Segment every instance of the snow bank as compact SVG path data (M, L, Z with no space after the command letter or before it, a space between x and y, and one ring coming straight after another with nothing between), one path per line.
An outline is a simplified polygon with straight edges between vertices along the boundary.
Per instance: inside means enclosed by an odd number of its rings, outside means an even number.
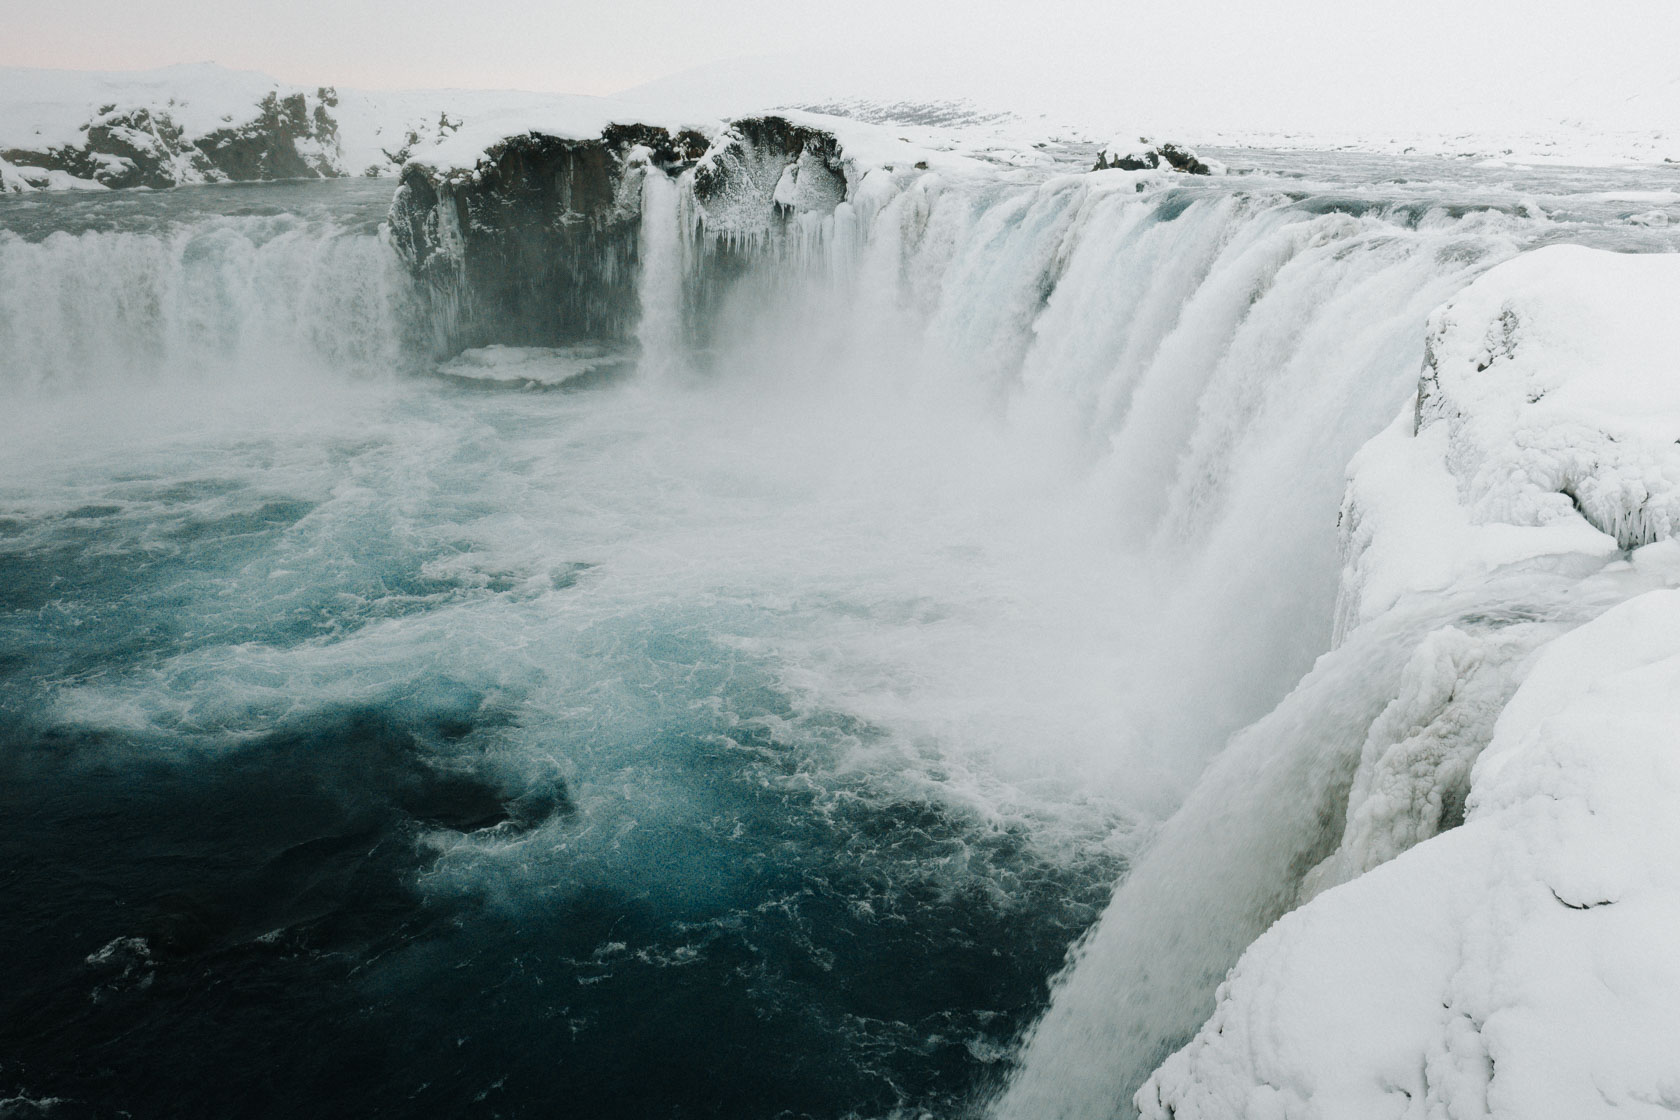
M366 91L293 87L262 74L197 63L139 72L90 72L0 68L0 191L172 185L258 176L219 165L216 154L234 139L280 128L300 159L269 175L394 175L411 160L448 175L472 174L488 150L514 137L537 135L563 140L595 140L613 126L642 125L715 137L728 128L725 117L711 114L692 99L639 95L607 97L487 90ZM854 117L784 108L775 117L834 135L857 167L922 162L949 168L974 164L1054 167L1039 126L1000 114L937 113L938 106L895 106L923 123L908 123L869 104L835 105ZM763 110L733 113L730 120L765 116Z
M1416 408L1355 458L1342 521L1347 550L1340 618L1341 630L1388 610L1401 596L1437 590L1517 564L1545 560L1584 573L1621 551L1673 535L1680 513L1680 299L1680 255L1624 255L1559 244L1525 254L1490 271L1433 316Z
M81 143L86 124L100 116L106 105L128 110L144 108L159 114L167 113L188 135L203 136L236 119L244 119L269 92L297 92L265 75L203 63L171 66L148 71L111 72L0 68L0 149L25 149L38 151Z
M1591 1116L1671 1116L1680 1106L1680 875L1680 754L1680 592L1660 591L1642 595L1550 645L1501 718L1493 743L1478 764L1467 822L1282 919L1250 949L1223 988L1214 1017L1190 1046L1171 1058L1137 1096L1144 1116L1166 1118L1508 1118L1574 1120Z
M1669 1114L1680 1105L1680 970L1671 953L1680 925L1680 751L1680 593L1680 542L1673 540L1680 505L1680 325L1669 310L1680 301L1680 256L1635 257L1557 245L1494 267L1433 317L1417 406L1355 457L1342 519L1346 560L1337 641L1434 609L1442 621L1413 648L1394 697L1366 736L1336 850L1304 877L1301 906L1252 945L1221 988L1214 1017L1140 1090L1135 1103L1148 1118L1561 1117Z

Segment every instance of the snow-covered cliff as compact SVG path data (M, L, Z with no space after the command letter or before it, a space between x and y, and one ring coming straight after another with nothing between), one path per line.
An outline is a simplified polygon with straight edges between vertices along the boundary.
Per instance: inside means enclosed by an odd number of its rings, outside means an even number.
M207 65L185 65L137 74L0 69L0 190L154 187L218 181L332 176L344 173L337 135L338 95L330 88L307 90L285 86L264 76Z
M1680 479L1680 259L1555 246L1528 253L1491 270L1435 315L1416 405L1354 459L1343 517L1345 557L1337 657L1404 617L1426 618L1391 701L1365 738L1335 850L1304 876L1299 907L1252 944L1219 992L1217 1010L1192 1043L1166 1061L1136 1097L1144 1116L1173 1120L1657 1116L1680 1109L1680 980L1671 948L1680 938L1680 742L1680 543L1674 540Z

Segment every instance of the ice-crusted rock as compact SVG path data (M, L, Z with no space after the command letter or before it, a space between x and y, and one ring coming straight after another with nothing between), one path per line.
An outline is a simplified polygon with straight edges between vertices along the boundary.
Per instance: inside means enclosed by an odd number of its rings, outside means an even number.
M831 132L795 122L783 116L761 116L734 121L705 154L695 169L693 186L701 220L711 234L728 237L751 237L764 235L788 215L806 212L831 213L847 194L846 172L839 141Z
M1158 1118L1525 1117L1662 1114L1680 1104L1676 1006L1680 971L1657 964L1656 948L1680 933L1680 838L1662 805L1680 794L1680 760L1673 744L1680 662L1680 558L1673 513L1680 488L1674 441L1680 434L1680 328L1667 310L1680 300L1680 257L1629 256L1560 245L1531 252L1490 270L1434 316L1416 405L1354 459L1343 517L1345 561L1337 640L1350 648L1402 618L1439 619L1412 648L1390 702L1365 735L1335 849L1303 877L1298 908L1252 945L1220 990L1214 1018L1136 1096L1142 1114Z
M1680 317L1676 314L1675 263L1664 256L1618 256L1575 246L1556 246L1519 258L1490 282L1477 283L1438 315L1432 328L1416 411L1415 430L1446 423L1449 456L1472 519L1547 526L1579 515L1627 549L1673 535L1680 513Z
M1345 561L1338 631L1381 613L1405 595L1434 591L1520 563L1544 562L1585 572L1626 549L1673 536L1680 511L1680 320L1672 311L1680 297L1680 258L1669 255L1627 255L1562 245L1529 252L1485 274L1433 317L1414 412L1375 440L1354 460L1342 515Z
M1223 172L1222 165L1201 161L1196 152L1175 143L1167 142L1158 143L1146 137L1140 137L1134 142L1125 138L1112 141L1100 150L1093 171L1114 169L1131 171L1164 169L1191 174L1209 175Z

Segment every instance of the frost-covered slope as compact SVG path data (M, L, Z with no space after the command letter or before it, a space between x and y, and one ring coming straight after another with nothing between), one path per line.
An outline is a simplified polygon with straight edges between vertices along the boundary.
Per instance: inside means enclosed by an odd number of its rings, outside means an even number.
M1491 270L1435 316L1417 406L1355 458L1343 518L1347 555L1339 629L1347 648L1409 616L1437 618L1411 652L1394 699L1368 734L1352 784L1339 846L1302 883L1304 904L1249 948L1219 993L1217 1010L1194 1041L1164 1064L1136 1098L1143 1115L1162 1118L1547 1117L1670 1115L1680 1104L1680 976L1671 951L1680 933L1680 752L1680 594L1680 545L1673 540L1680 468L1680 326L1670 311L1680 300L1680 256L1625 256L1561 245L1527 254Z

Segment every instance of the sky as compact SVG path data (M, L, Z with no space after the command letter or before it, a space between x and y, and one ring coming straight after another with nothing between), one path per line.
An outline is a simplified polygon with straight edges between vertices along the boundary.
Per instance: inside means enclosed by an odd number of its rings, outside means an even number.
M801 86L820 94L968 96L983 104L1069 113L1093 110L1234 127L1383 129L1414 122L1492 124L1578 113L1631 128L1680 111L1680 0L1405 0L1187 0L1097 3L1090 0L854 0L828 5L799 0L625 0L594 2L401 0L0 0L0 65L92 69L141 69L181 62L211 61L301 84L367 88L496 88L608 95L689 70L690 76L666 88Z

